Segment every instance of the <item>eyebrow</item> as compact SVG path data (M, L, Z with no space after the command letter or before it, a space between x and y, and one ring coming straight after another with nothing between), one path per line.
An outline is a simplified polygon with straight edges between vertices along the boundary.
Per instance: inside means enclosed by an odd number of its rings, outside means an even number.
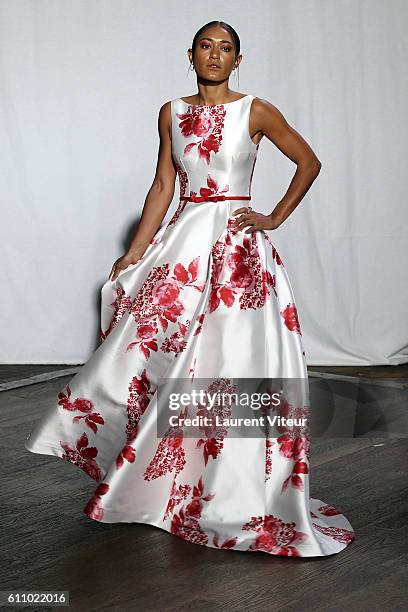
M216 40L209 37L204 37L200 39L200 41L204 40L208 40L216 42ZM226 43L233 44L232 41L228 40L220 40L220 42L224 42Z

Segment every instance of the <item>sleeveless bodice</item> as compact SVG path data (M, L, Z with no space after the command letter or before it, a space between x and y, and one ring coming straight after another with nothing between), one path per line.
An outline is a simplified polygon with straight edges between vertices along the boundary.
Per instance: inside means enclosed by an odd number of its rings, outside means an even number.
M228 195L250 195L252 177L259 145L253 142L249 133L249 120L252 101L255 96L249 94L237 100L225 104L209 105L195 105L187 103L180 98L171 101L172 133L172 153L177 169L180 186L180 196L189 196L191 193L205 195L223 194Z

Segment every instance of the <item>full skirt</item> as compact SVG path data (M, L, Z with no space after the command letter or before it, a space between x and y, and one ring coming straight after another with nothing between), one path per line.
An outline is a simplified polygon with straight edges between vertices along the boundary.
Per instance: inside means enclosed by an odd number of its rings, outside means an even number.
M30 452L55 455L77 466L97 482L97 488L83 510L89 518L106 523L130 522L151 524L191 542L211 547L243 551L261 551L274 555L306 557L324 556L340 552L356 538L352 527L339 508L309 496L310 441L308 435L282 435L249 438L214 435L204 428L200 438L185 437L181 428L177 436L159 436L157 429L158 412L157 391L161 379L204 379L216 381L218 388L230 389L236 377L308 379L300 325L291 284L280 256L264 231L246 233L232 228L232 210L246 204L226 202L181 203L172 218L156 234L139 262L122 271L114 281L107 280L101 289L101 344L84 366L57 395L24 443Z

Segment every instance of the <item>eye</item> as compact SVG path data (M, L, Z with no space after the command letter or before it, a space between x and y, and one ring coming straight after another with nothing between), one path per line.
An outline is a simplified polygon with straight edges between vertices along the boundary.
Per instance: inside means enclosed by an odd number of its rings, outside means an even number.
M205 43L201 45L201 48L204 48L210 46L206 43Z
M231 52L231 48L227 47L223 47L223 49L229 52L230 50Z

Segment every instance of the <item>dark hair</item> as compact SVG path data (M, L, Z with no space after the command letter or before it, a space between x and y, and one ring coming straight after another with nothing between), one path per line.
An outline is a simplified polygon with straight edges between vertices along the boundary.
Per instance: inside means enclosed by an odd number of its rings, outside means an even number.
M223 28L228 31L232 38L235 48L235 57L239 56L240 50L240 41L239 37L237 33L233 27L227 23L222 21L216 21L216 20L207 23L200 28L196 33L193 39L192 46L192 53L194 58L194 51L197 44L199 38L203 31L212 26L219 26Z

